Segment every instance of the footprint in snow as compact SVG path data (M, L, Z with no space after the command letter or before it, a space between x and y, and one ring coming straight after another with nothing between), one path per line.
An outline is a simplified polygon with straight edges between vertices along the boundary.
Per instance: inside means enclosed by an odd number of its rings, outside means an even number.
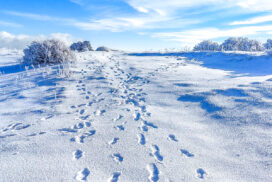
M83 152L80 150L76 150L73 154L73 156L74 160L78 160L79 159L83 156Z
M80 111L80 115L82 115L85 111L86 110L82 109Z
M87 168L82 169L84 170L78 172L76 175L75 179L79 181L86 181L88 176L89 176L90 172L91 171Z
M108 143L111 145L113 145L117 143L119 139L120 138L116 137L112 139L113 140Z
M196 170L197 174L197 177L201 179L204 179L204 175L207 174L202 168L200 168Z
M80 123L75 124L73 128L74 129L80 129L84 128L84 123L82 122L78 122Z
M113 176L107 181L110 182L118 182L119 178L121 174L120 172L115 172L111 175Z
M14 123L16 124L12 124L7 127L10 127L11 130L20 130L25 129L31 126L30 125L30 124L23 125L25 124L22 123Z
M145 145L146 141L145 136L143 134L139 134L141 135L138 135L138 140L139 144L144 145Z
M190 153L189 151L184 149L180 149L181 153L186 156L189 157L194 157L194 154Z
M123 156L122 158L121 154L117 153L114 153L112 156L116 162L120 162L120 164L123 160Z
M96 132L96 130L91 130L88 132L82 134L84 135L77 136L70 139L71 142L76 142L80 144L84 143L85 138L86 138L95 134Z
M170 134L169 134L168 138L173 141L178 142L178 141L175 136L176 135Z
M161 161L163 161L163 157L160 153L160 150L158 146L157 145L153 145L152 147L153 155L154 156L156 160Z
M125 129L123 125L117 125L116 128L121 131L125 131L123 130Z
M155 182L159 181L159 173L160 173L158 168L157 168L156 164L152 163L152 164L147 165L147 169L149 173L149 177L148 178L150 182Z

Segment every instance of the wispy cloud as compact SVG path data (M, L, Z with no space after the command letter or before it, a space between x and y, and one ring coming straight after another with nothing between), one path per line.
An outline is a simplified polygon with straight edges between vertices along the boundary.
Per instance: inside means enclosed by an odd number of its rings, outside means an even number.
M82 21L70 18L63 18L37 14L21 12L11 11L4 11L6 14L35 20L42 21L56 21L66 25L72 26L84 30L108 30L114 32L119 32L128 30L139 29L144 29L161 28L162 26L165 28L175 28L181 26L185 26L191 24L195 24L199 22L199 20L192 20L182 19L177 17L171 16L158 16L158 14L153 12L153 13L146 14L139 16L115 17L111 18L93 19L86 21Z
M272 15L266 15L268 16L263 16L257 17L242 21L235 21L229 24L232 25L243 25L256 24L261 23L268 22L272 21Z
M155 33L154 32L153 37L162 38L166 40L175 41L181 42L184 45L191 46L203 40L212 39L231 37L248 36L262 34L270 34L268 33L272 31L272 25L269 25L265 26L250 26L237 28L229 29L224 30L216 28L209 28L190 30L179 32Z
M3 21L0 20L0 26L10 27L19 28L17 27L22 27L22 25L20 24L15 23L11 22Z
M83 1L81 0L70 0L70 2L71 2L78 5L83 5Z
M50 16L46 15L36 14L23 12L11 11L3 11L3 13L14 16L22 17L34 20L43 21L53 21L70 22L75 20L73 19L63 18Z

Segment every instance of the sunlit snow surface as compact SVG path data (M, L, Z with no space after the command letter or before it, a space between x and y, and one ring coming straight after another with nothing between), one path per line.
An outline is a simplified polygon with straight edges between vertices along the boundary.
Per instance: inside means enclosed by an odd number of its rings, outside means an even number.
M23 55L19 52L1 52L0 60L0 181L16 182L45 181L118 181L122 182L135 181L184 181L188 182L201 181L229 182L272 181L272 58L264 54L259 55L227 53L144 54L134 54L93 52L77 53L78 62L70 66L69 73L63 71L61 66L31 67L20 66L17 60Z

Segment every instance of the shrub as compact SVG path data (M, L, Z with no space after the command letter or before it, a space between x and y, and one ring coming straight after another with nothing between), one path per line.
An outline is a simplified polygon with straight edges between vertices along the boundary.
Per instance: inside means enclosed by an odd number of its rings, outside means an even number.
M70 47L71 50L81 52L89 51L93 51L93 50L89 41L80 42L80 41L76 43L73 43Z
M204 40L206 41L203 41L198 44L194 47L194 51L219 51L220 49L220 47L218 43L208 40Z
M101 47L99 47L95 50L98 51L103 51L107 52L111 51L111 49L103 46Z
M66 63L72 61L74 57L72 53L68 47L62 42L58 40L45 40L40 42L36 41L32 42L30 46L28 48L24 49L24 55L23 59L25 64L33 65L42 64L49 64Z
M232 37L230 38L229 38L222 43L220 47L222 49L220 50L231 51L262 51L263 49L263 47L261 43L256 40L251 40L247 38L242 37L234 38L236 37Z
M264 45L265 49L270 50L272 50L272 39L268 39L266 43Z

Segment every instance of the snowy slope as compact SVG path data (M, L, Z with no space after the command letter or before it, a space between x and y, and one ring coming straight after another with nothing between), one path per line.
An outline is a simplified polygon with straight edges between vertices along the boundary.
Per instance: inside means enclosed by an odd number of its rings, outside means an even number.
M20 66L16 60L21 56L17 53L1 54L0 60L12 60L13 64L0 63L2 75L0 77L0 166L0 181L125 181L224 181L228 182L235 181L271 181L272 175L272 78L271 59L267 55L192 53L169 55L153 55L94 52L77 53L78 62L70 66L69 76L59 66L28 68ZM245 66L249 61L251 66Z

